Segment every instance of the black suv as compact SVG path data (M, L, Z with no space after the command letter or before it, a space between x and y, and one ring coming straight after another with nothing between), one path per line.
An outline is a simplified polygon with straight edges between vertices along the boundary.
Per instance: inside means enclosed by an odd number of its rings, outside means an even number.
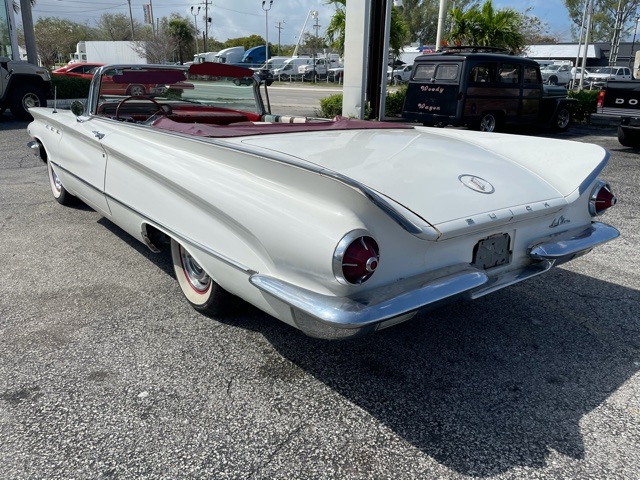
M465 126L484 131L495 131L508 124L540 124L563 130L567 128L570 122L572 104L576 101L567 97L567 89L560 87L543 85L539 64L533 60L506 54L482 47L456 47L441 53L423 55L416 58L409 83L403 110L403 117L429 125L444 125Z

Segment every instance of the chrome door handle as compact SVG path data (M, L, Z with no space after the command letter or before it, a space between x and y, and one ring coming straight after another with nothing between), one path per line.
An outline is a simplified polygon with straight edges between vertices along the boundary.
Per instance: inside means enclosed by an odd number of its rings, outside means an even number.
M105 134L98 131L92 131L93 135L100 140L105 136Z

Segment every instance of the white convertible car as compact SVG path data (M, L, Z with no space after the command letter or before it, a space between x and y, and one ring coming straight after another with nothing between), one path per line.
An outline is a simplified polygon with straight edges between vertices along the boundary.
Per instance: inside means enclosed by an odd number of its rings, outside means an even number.
M311 336L341 338L372 332L411 318L415 313L457 298L474 299L540 274L618 236L618 231L596 219L617 202L611 187L598 177L608 160L608 152L599 146L557 140L344 119L326 121L269 115L266 79L245 68L206 63L190 66L119 65L102 67L96 74L85 106L74 104L71 111L31 108L30 146L46 162L53 196L61 205L80 199L156 252L170 247L179 287L194 308L214 316L239 297Z

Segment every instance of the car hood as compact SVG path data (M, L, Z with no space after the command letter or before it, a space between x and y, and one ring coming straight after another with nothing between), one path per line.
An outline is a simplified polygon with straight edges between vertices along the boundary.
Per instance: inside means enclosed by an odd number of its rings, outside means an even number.
M602 169L608 157L607 151L596 145L525 136L475 132L463 130L419 127L413 129L371 130L354 130L246 137L232 140L256 148L288 155L355 180L403 206L435 226L458 219L465 219L484 214L490 214L512 208L514 213L520 209L525 212L540 205L564 206L580 188Z

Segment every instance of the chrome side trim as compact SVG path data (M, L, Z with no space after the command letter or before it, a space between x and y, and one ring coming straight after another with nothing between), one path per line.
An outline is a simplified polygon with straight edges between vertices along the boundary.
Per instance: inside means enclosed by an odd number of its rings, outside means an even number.
M105 193L107 199L119 205L142 218L143 222L156 228L178 241L184 245L190 245L195 247L222 262L248 275L254 274L255 271L246 266L203 244L191 238L172 229L159 221L150 218L141 212L123 203L111 196Z
M340 338L363 334L376 329L380 323L439 303L461 295L486 283L489 277L483 272L467 265L460 265L398 281L394 284L376 288L356 297L338 297L317 293L269 276L257 274L251 275L249 280L255 287L289 305L293 308L296 326L309 335L322 338Z
M537 260L552 260L559 263L569 260L575 256L581 254L586 253L594 247L619 237L619 231L613 227L600 222L594 222L589 226L558 233L541 242L532 244L529 248L529 254L532 259Z
M116 203L122 207L137 215L143 219L143 223L146 223L162 231L168 235L184 244L188 244L194 246L212 256L218 260L249 275L254 274L255 271L244 265L218 252L187 236L179 233L157 220L151 218L140 211L122 202L117 199L83 180L58 164L54 163L60 169L88 187L104 195L108 201ZM149 244L145 241L145 245L153 251ZM141 232L143 239L145 233Z
M399 211L391 202L375 191L363 184L351 178L334 171L316 166L291 156L262 151L258 154L255 148L251 148L238 144L231 145L223 140L206 137L197 138L190 135L158 129L153 129L154 132L162 135L177 136L219 147L295 167L335 180L357 191L371 202L405 230L409 233L424 240L435 241L441 236L441 231L425 219L405 206L398 204L424 223L425 227L421 227L407 216ZM149 126L129 124L142 128L153 128Z

